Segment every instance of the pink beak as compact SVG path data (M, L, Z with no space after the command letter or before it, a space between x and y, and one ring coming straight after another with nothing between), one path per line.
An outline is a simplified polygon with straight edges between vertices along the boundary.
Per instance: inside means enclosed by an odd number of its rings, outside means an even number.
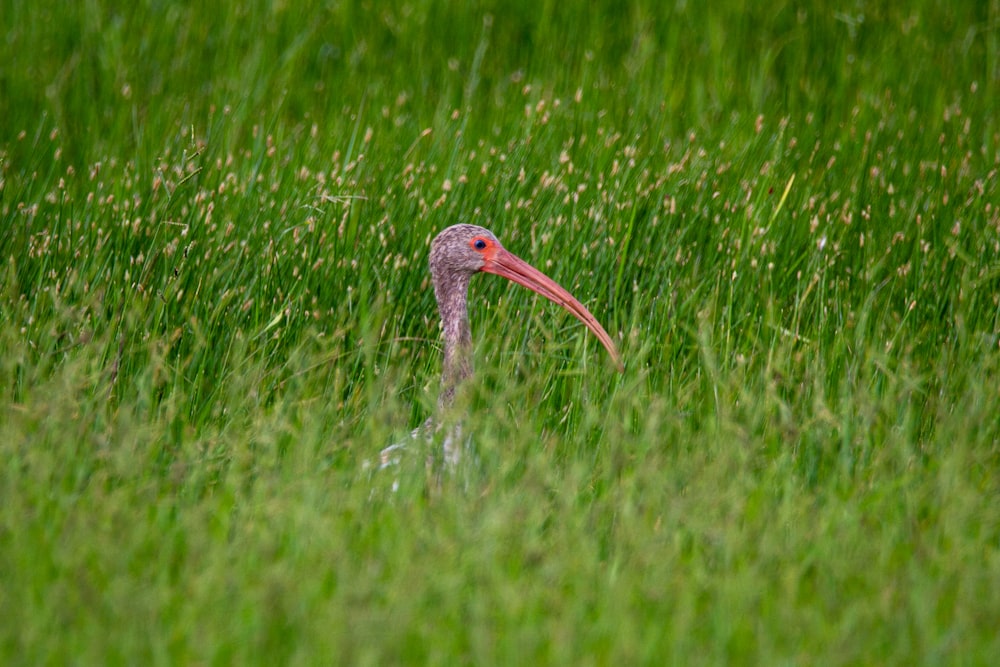
M552 279L520 258L501 247L497 247L485 260L482 271L501 276L534 291L566 309L582 322L600 340L611 356L619 372L623 372L624 368L621 358L610 336L586 307Z

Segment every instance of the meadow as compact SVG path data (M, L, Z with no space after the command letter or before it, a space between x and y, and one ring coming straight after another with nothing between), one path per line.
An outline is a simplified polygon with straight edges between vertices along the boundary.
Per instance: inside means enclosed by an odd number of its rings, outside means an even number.
M1000 0L760 3L486 1L228 3L0 1L0 664L531 664L994 665L1000 655ZM435 412L441 362L439 324L426 261L431 238L456 221L488 226L506 246L572 291L613 335L626 364L620 375L594 336L550 302L494 276L475 276L469 293L477 373L459 402L472 443L460 466L440 475L425 464L436 443L412 442L396 467L378 470L378 453Z

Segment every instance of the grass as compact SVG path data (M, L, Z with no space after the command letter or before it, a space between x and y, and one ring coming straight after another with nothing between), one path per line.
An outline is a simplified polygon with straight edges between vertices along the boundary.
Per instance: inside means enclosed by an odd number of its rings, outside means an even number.
M242 9L169 3L4 3L0 15L0 350L0 660L5 664L122 663L994 664L1000 653L1000 132L1000 2L849 4L565 3L258 3ZM476 277L470 293L478 372L463 405L475 452L439 483L423 463L432 446L416 444L393 472L372 470L379 451L434 412L441 351L425 256L434 233L455 221L475 221L578 295L620 343L627 371L618 376L598 342L549 303L493 277Z

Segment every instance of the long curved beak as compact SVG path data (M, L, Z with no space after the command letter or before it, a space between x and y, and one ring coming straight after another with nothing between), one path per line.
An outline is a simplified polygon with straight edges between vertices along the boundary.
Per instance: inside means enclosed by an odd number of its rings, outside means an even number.
M482 271L502 276L543 296L566 309L582 322L600 341L611 356L619 372L623 372L624 368L621 358L610 336L584 305L553 280L526 262L502 247L498 247L492 255L485 260Z

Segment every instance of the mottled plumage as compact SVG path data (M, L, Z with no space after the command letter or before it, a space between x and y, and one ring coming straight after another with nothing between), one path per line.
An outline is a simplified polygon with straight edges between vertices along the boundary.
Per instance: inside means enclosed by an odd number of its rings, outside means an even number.
M452 401L456 386L472 373L471 358L471 341L467 305L468 287L473 274L482 271L503 276L536 292L567 309L590 329L604 345L621 371L622 364L611 338L588 310L567 291L541 272L506 250L489 230L475 225L457 224L442 231L432 242L430 256L430 268L443 328L444 344L444 358L440 406L446 406Z
M444 356L441 390L438 401L439 411L444 412L453 402L457 387L472 374L471 336L467 304L469 282L476 272L487 272L497 274L532 290L567 309L593 332L608 351L619 370L623 370L622 362L611 338L589 311L567 291L542 273L505 249L489 230L475 225L457 224L444 229L432 242L429 265L443 328ZM443 441L444 461L451 466L458 462L461 450L461 423L452 423L446 430ZM429 418L423 427L414 431L412 437L429 436L443 425ZM397 452L404 446L400 443L382 450L382 467L393 464Z
M445 407L452 402L456 385L472 374L471 347L471 336L467 304L468 287L472 276L482 270L486 260L469 243L477 234L499 245L492 233L483 228L466 224L458 224L445 229L432 241L429 263L437 303L442 324L444 343L444 355L441 393L439 397L439 407Z

